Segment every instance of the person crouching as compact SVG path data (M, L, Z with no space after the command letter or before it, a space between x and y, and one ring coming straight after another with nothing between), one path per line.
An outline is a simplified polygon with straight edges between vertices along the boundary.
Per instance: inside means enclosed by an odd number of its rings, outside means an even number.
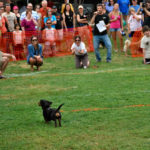
M36 36L32 36L31 39L31 44L28 45L28 51L27 62L30 66L31 64L31 71L35 71L34 70L33 66L36 66L38 71L40 70L40 67L43 63L42 49L42 45L38 43L38 38Z
M75 62L76 68L82 68L86 69L89 65L87 50L85 46L84 42L81 41L81 37L79 36L75 36L74 41L75 39L75 41L72 46L71 48L72 54L75 54Z

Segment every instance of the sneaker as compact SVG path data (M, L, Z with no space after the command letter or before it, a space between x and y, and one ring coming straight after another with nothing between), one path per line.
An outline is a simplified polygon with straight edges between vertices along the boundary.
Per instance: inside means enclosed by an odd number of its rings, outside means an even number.
M87 69L87 66L82 67L85 69Z
M96 60L97 63L101 62L101 60Z
M111 63L111 60L107 60L107 63Z

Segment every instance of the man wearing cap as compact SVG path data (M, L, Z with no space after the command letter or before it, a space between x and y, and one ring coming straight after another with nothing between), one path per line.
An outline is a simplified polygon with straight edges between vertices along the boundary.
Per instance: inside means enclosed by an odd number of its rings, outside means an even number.
M63 40L63 18L61 14L59 12L58 14L57 8L58 7L54 6L52 8L53 13L51 14L55 15L57 22L55 26L57 33L58 37L57 35L56 45L59 46L60 50L61 48L61 40Z
M63 19L61 14L59 12L58 14L57 7L54 5L52 8L52 15L55 15L57 22L55 26L56 29L62 29L63 27Z
M83 6L81 5L78 6L79 13L77 13L77 22L79 27L85 26L88 25L87 15L85 14L83 10Z

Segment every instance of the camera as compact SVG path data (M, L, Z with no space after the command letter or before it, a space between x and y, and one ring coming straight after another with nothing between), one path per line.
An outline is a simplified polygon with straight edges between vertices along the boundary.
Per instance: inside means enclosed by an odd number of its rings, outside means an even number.
M120 31L120 32L122 36L126 36L126 33L124 31Z
M145 8L146 7L146 3L144 2L142 2L142 7Z

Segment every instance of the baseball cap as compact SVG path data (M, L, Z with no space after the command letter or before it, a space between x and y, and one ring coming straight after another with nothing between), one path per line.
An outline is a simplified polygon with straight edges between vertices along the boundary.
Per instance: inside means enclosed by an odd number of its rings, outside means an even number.
M19 6L14 6L13 9L14 10L20 9L17 7Z
M82 8L83 10L83 6L81 4L80 6L79 4L78 9Z

